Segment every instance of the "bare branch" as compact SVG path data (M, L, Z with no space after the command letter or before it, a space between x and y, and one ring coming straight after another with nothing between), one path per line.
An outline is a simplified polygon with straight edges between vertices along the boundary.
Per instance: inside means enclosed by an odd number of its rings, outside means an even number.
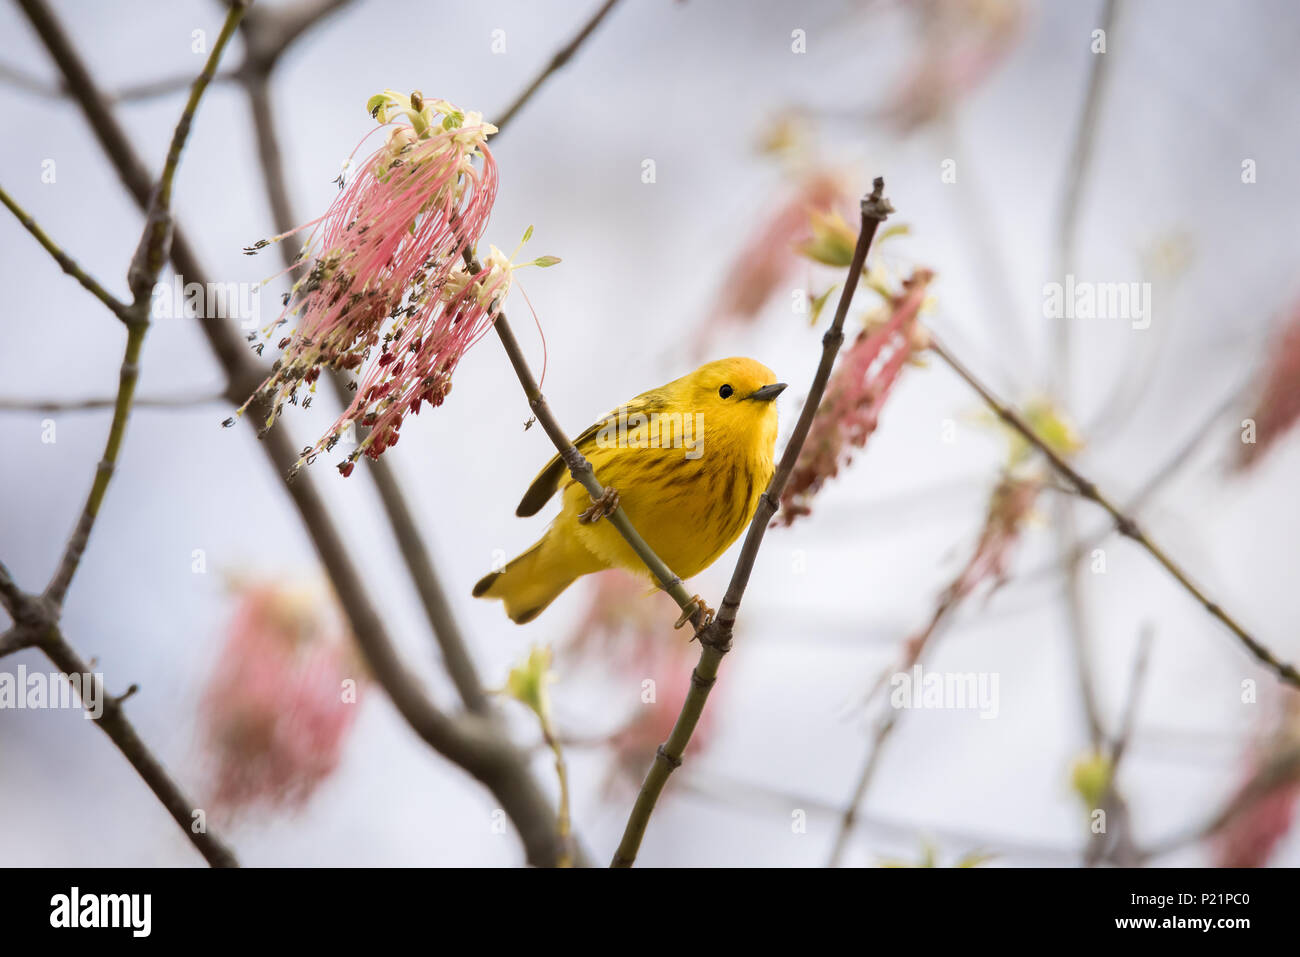
M48 236L26 211L22 208L0 187L0 201L13 213L20 223L56 261L64 272L76 279L83 287L98 299L116 316L125 323L130 320L129 307L106 290L100 283L87 273Z
M56 607L61 604L81 560L116 466L124 438L139 375L139 360L148 327L152 290L164 263L171 237L172 223L170 200L176 170L201 98L247 6L242 0L233 4L203 69L195 80L189 97L174 131L166 160L151 199L142 236L128 271L128 281L134 296L131 306L119 314L128 327L127 341L119 375L119 388L105 449L97 468L87 500L58 566L45 591L45 598ZM25 8L35 0L23 0Z
M89 412L117 407L117 396L110 398L106 396L96 399L0 399L0 412L35 412L39 413L54 412ZM168 409L183 410L227 401L225 389L219 392L212 392L202 395L156 396L137 399L133 404L136 409Z
M619 0L606 0L574 37L563 47L555 53L545 67L502 113L494 118L494 125L501 129L520 112L533 96L555 72L565 66Z
M130 695L130 691L119 697L104 694L101 688L103 714L94 722L112 741L163 805L194 846L213 867L238 867L238 862L233 852L204 823L200 826L195 813L200 810L181 790L156 757L143 742L125 714L121 703ZM58 669L65 674L90 674L91 670L66 640L56 624L51 623L39 644Z
M1237 620L1206 595L1171 556L1151 540L1132 517L1122 510L1092 482L1075 470L1052 446L1039 436L1020 414L997 397L936 338L932 336L930 349L979 394L984 401L997 415L1044 455L1055 470L1083 497L1097 504L1110 514L1118 531L1141 546L1190 594L1202 605L1209 614L1228 628L1255 658L1289 684L1300 688L1300 673L1293 666L1278 659L1276 655L1252 636Z

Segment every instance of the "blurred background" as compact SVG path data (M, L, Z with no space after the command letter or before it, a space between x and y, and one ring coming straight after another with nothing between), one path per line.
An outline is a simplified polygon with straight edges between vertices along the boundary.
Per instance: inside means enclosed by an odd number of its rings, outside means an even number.
M536 372L546 354L545 394L571 435L623 400L722 355L754 356L792 385L779 400L783 442L812 380L830 307L814 327L807 303L844 276L792 251L834 209L855 223L855 201L880 174L905 231L885 238L875 257L884 284L933 269L924 321L1001 396L1073 424L1077 467L1133 512L1219 603L1285 660L1299 658L1295 414L1300 125L1295 122L1300 16L1288 2L1039 3L1022 0L773 3L623 0L491 143L502 178L487 240L509 251L531 223L528 255L559 255L561 266L522 273L507 308ZM923 648L926 670L998 676L997 717L966 708L890 711L872 686L899 667L979 547L1011 446L975 394L943 364L923 356L901 372L869 440L809 502L811 513L768 534L708 711L651 824L639 861L647 865L826 865L883 718L894 717L840 861L1065 866L1089 861L1091 809L1116 735L1126 738L1110 807L1131 862L1300 865L1300 837L1289 827L1300 786L1300 714L1290 694L1140 548L1111 533L1103 512L1043 481L998 545L1001 573L977 574ZM140 733L249 865L519 865L524 855L512 831L492 828L493 797L419 740L371 681L344 718L317 693L359 670L309 539L251 429L223 430L225 377L193 319L157 319L145 345L139 407L62 624L115 692L139 684L127 708ZM552 513L518 520L513 507L553 448L536 428L500 344L490 336L465 356L446 404L411 421L386 459L399 477L487 686L496 687L535 642L554 646L554 718L570 767L574 830L598 862L612 853L642 776L677 712L698 650L670 627L676 608L609 573L583 580L527 627L469 595L480 575L536 540ZM337 194L340 166L373 125L363 106L380 89L419 90L495 119L595 12L597 3L355 1L340 4L286 49L271 75L272 105L294 221L318 217ZM0 219L4 300L0 371L0 560L32 592L49 578L89 486L111 412L30 406L112 397L124 330L7 215ZM0 863L8 865L191 865L202 861L121 756L77 711L0 710ZM0 3L0 182L84 267L120 296L142 221L21 11ZM211 0L51 3L151 169L160 166L189 81L201 66L192 31L216 37L224 8ZM252 283L280 271L275 250L245 258L242 247L275 232L244 87L226 78L204 100L176 182L175 213L214 280ZM448 710L455 697L363 465L345 482L327 460L311 469L404 659ZM1044 317L1044 288L1068 275L1098 283L1150 283L1150 321ZM277 426L308 446L338 415L326 391L310 409L289 408ZM557 790L551 759L527 710L502 703L546 790ZM708 599L724 591L738 546L690 585ZM848 320L852 336L884 301L864 288ZM0 671L51 669L30 649L0 661ZM1089 544L1077 576L1063 571L1063 548ZM642 703L644 679L657 681L658 702Z

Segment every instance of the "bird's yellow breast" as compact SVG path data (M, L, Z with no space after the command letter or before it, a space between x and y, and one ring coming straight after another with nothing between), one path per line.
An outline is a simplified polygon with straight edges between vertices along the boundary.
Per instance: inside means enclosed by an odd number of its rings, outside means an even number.
M642 537L678 576L688 579L710 565L737 539L748 523L774 471L773 452L776 433L775 404L765 404L763 409L745 408L742 415L687 412L677 433L676 419L656 432L651 421L618 431L588 450L588 457L600 482L619 491L621 506ZM620 566L641 575L649 575L643 564L609 521L579 524L576 517L592 503L585 489L571 479L563 488L563 509L555 523L569 527L580 543L607 564Z

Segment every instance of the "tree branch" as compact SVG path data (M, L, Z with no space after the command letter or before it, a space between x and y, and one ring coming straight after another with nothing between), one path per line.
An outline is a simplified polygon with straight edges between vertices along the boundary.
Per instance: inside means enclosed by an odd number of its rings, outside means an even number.
M117 397L101 397L77 400L33 400L0 398L0 412L55 413L70 413L99 410L116 407ZM200 395L165 396L136 398L133 402L134 409L149 408L168 410L180 410L227 401L226 390Z
M557 71L567 64L581 46L616 4L619 0L607 0L570 41L553 55L551 59L538 75L494 121L499 130L518 114L545 82Z
M152 291L166 258L172 227L170 200L175 175L197 108L220 59L246 8L242 0L233 4L203 69L193 83L189 97L173 133L166 160L153 192L142 236L128 271L128 280L134 297L130 308L111 308L127 324L128 336L119 374L119 387L106 445L80 518L66 546L61 560L45 591L45 597L55 607L60 606L79 565L114 471L124 438L139 374L139 361L148 326Z
M13 213L20 223L56 261L63 271L74 278L88 291L98 299L116 316L125 323L130 321L129 307L106 290L100 283L87 273L48 236L26 211L19 206L6 191L0 188L0 201Z
M198 832L194 830L196 804L187 798L141 739L125 716L121 704L126 696L114 698L99 688L103 710L96 723L109 737L168 811L190 841L211 866L232 867L239 865L232 851L206 828ZM58 609L42 596L28 595L16 585L6 567L0 562L0 599L15 621L14 627L0 636L0 656L28 647L39 647L64 675L91 675L90 669L65 639L58 626Z
M767 490L761 497L717 617L706 625L700 635L701 652L685 701L667 741L660 746L640 790L611 866L630 867L634 862L655 805L672 771L682 763L682 756L700 718L723 656L730 650L734 622L767 526L779 507L780 496L794 468L822 398L843 338L843 325L877 227L893 210L883 193L883 179L876 178L872 193L862 200L860 233L830 330L824 335L822 357L797 423Z
M121 704L124 697L113 697L100 690L103 713L94 723L108 736L163 805L194 846L212 867L238 867L238 862L232 850L205 826L196 832L195 805L171 778L161 763L146 746L125 714ZM38 644L60 671L67 675L91 673L89 664L85 663L63 636L57 624L52 623Z
M1271 651L1257 640L1232 616L1207 596L1172 557L1149 538L1133 518L1117 506L1090 481L1078 472L1036 432L1020 414L996 396L932 334L930 349L979 394L992 411L1044 455L1057 473L1081 495L1109 513L1118 531L1142 547L1190 594L1202 605L1209 614L1228 628L1255 658L1288 684L1300 688L1300 673L1291 665L1283 662Z

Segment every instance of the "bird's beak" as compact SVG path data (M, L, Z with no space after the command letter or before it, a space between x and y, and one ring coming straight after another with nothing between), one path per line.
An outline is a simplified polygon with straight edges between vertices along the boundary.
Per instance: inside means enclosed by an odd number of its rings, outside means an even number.
M775 400L787 387L787 383L776 383L761 387L745 398L748 400L755 400L765 402L769 402Z

